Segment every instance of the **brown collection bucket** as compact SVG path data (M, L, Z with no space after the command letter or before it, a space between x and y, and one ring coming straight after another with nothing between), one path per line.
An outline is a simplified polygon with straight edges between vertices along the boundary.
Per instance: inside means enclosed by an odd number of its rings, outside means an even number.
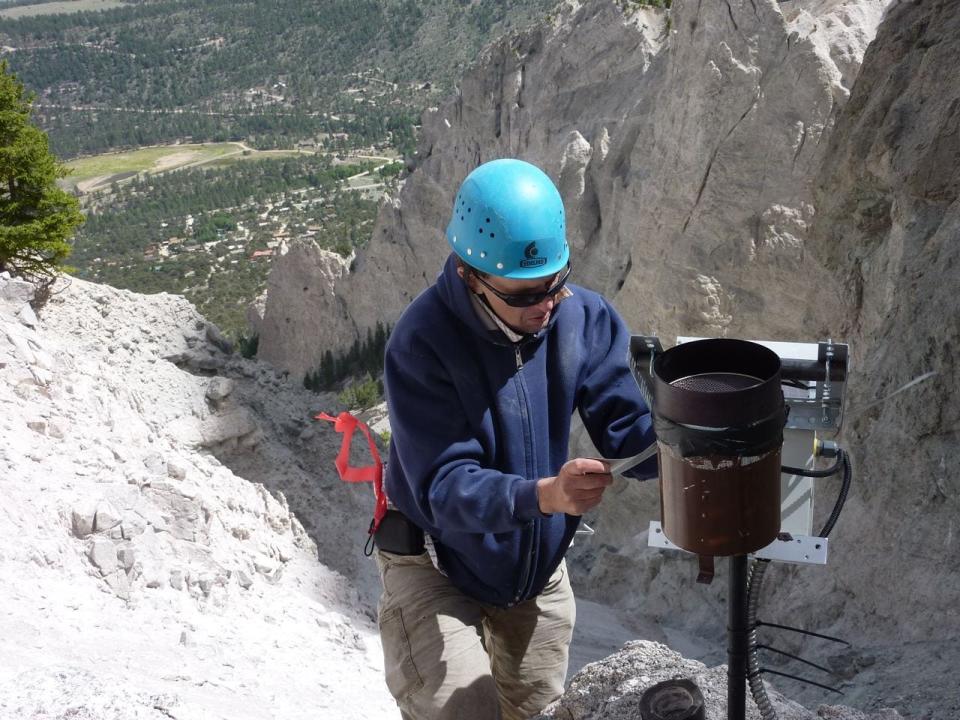
M763 548L775 539L780 529L780 482L781 450L786 412L780 381L780 361L775 352L755 343L728 338L686 342L654 356L651 372L654 421L658 439L662 530L668 539L677 546L701 556L701 569L712 566L712 556L744 555Z

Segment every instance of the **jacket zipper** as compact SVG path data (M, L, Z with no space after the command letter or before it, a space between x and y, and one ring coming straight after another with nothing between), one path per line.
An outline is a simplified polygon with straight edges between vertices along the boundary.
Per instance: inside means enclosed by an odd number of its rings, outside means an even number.
M529 536L530 541L530 545L525 554L514 597L513 605L523 600L527 592L527 587L529 583L535 547L537 541L536 534L536 520L531 520L524 529L523 533ZM514 344L514 349L516 365L518 371L522 370L524 366L521 349L522 343L519 342ZM519 381L521 391L525 393L521 379Z

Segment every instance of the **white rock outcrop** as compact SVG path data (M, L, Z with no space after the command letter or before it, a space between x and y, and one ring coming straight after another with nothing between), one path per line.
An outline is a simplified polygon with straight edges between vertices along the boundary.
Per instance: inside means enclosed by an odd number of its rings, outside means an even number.
M38 319L29 306L33 286L0 274L0 487L5 511L0 514L0 632L6 641L0 675L0 718L188 718L388 717L395 706L381 682L382 653L368 613L378 588L374 567L361 554L372 501L369 489L341 484L332 465L340 440L330 427L317 425L311 444L297 437L317 409L339 410L263 365L227 355L220 335L182 298L164 295L144 296L75 280L62 280Z

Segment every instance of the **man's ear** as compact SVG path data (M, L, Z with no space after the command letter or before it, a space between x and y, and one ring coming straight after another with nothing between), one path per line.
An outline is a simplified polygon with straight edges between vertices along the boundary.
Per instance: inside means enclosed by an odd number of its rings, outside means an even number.
M480 293L476 279L473 273L469 272L463 265L458 265L457 270L458 275L462 278L467 285L469 290L476 294Z

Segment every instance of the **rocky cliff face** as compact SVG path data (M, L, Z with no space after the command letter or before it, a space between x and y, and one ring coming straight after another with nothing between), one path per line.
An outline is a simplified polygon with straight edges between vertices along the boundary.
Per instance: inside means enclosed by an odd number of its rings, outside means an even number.
M811 249L845 289L842 336L850 339L855 372L845 437L855 453L858 479L851 497L850 522L838 538L834 572L810 589L826 607L840 607L837 624L855 627L857 635L879 645L895 641L904 662L933 662L942 647L950 651L960 633L960 561L957 550L960 510L960 407L956 393L960 378L957 351L960 341L960 139L960 4L946 0L901 4L893 8L864 59L864 68L838 121L817 180L817 219L813 228ZM960 717L960 698L954 684L930 710L936 717ZM930 685L916 684L905 695L930 692Z
M562 4L548 23L493 44L465 76L455 97L425 116L418 165L395 200L381 211L371 242L346 271L299 260L318 253L308 250L276 268L261 336L264 358L297 374L314 365L324 350L352 341L378 320L393 321L412 298L433 280L447 251L442 233L455 189L476 163L502 156L518 156L542 165L559 184L567 205L570 237L578 281L612 295L634 329L670 337L679 334L759 334L780 339L824 334L840 302L833 283L804 248L814 209L811 182L839 107L888 0L822 0L779 4L771 0L734 0L722 3L676 1L671 12L643 8L625 12L608 0Z
M625 12L615 3L600 1L562 4L550 22L492 45L464 77L457 95L425 116L419 163L394 202L382 210L372 240L347 271L314 274L310 283L301 276L317 252L307 249L277 268L271 287L283 288L267 304L267 315L284 314L260 340L271 361L300 372L325 349L342 343L379 319L394 320L413 296L431 282L447 251L442 235L453 194L465 175L479 162L501 156L520 156L542 165L557 182L565 199L576 280L612 296L633 331L659 335L669 345L677 335L720 335L788 340L840 337L843 288L807 248L814 214L813 180L864 50L886 8L886 0L696 2L680 0L668 12L646 8ZM648 555L628 549L658 510L654 485L618 488L625 500L601 511L605 545L583 559L591 571L590 586L606 598L637 602L633 583L622 576L658 578L655 589L644 592L644 610L685 618L676 622L721 628L715 594L683 592L689 573L668 583ZM326 286L322 298L300 288ZM310 303L297 302L298 292L309 296Z
M298 242L276 260L269 277L262 317L256 312L248 313L257 318L255 330L260 336L258 357L276 367L286 369L298 380L319 365L319 360L325 351L338 349L339 344L330 337L327 328L332 323L342 328L343 338L351 338L360 331L349 315L342 291L343 280L348 271L349 263L337 253L324 250L309 242Z
M852 344L853 360L843 443L852 453L855 466L854 489L832 539L831 563L824 569L778 566L766 585L763 611L768 617L849 638L853 647L842 651L817 642L798 643L778 637L785 648L825 660L837 674L850 702L868 708L896 705L929 717L952 718L960 713L956 692L942 670L956 662L960 568L954 549L960 497L956 485L960 446L956 438L960 408L951 389L956 386L957 302L958 114L960 90L954 68L958 54L960 5L944 1L893 5L863 60L863 68L823 145L810 187L813 213L804 237L804 255L819 268L810 282L841 298L840 305L808 297L808 309L823 314L829 334ZM583 589L640 613L655 613L666 626L699 627L721 647L723 585L709 589L692 585L693 565L669 557L649 555L642 520L656 515L656 488L620 483L596 517L604 543L581 548L577 564L590 575ZM789 695L811 702L827 698L821 691L793 686ZM770 326L761 319L731 334L758 336ZM835 483L822 482L819 493L823 506L832 502ZM816 325L799 324L805 338L817 338Z

